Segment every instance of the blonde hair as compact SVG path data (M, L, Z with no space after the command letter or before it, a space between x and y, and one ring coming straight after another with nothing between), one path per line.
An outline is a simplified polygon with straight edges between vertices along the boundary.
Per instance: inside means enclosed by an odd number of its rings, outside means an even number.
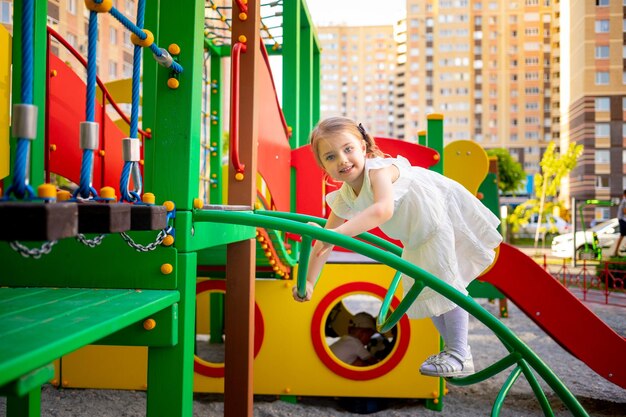
M310 145L315 158L318 165L323 168L322 162L320 158L318 148L320 140L334 137L342 133L349 133L353 135L357 138L361 138L365 141L366 147L366 155L368 158L381 157L385 156L376 144L373 137L367 133L361 124L357 124L354 120L344 117L330 117L319 122L310 135Z

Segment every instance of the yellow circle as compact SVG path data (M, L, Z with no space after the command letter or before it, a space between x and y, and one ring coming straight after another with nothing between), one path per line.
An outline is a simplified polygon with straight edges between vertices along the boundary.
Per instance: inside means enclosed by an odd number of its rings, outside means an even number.
M244 174L242 173L236 173L235 175L235 179L238 181L243 181L244 177Z
M241 35L238 37L238 41L244 43L248 42L247 41L247 37L245 35Z
M50 184L41 184L37 189L37 193L39 198L56 198L57 194L56 188L54 185Z
M99 13L106 13L110 11L113 6L112 0L104 0L100 3L96 3L95 1L91 0L85 0L85 4L86 8L92 11Z
M113 187L105 186L106 187L102 187L100 191L100 195L102 198L115 199L116 197L115 191Z
M168 52L173 55L179 55L181 51L180 47L177 44L173 43L174 44L170 44L168 48Z
M140 37L133 33L130 38L131 42L135 45L143 47L150 47L154 42L154 36L151 31L150 31L146 29L141 30L146 34L146 38L145 39L141 39Z
M178 80L175 78L169 78L167 82L167 86L171 89L176 89L178 88L180 84Z
M175 209L175 205L174 202L170 201L165 201L163 204L163 206L165 206L167 211L169 212L174 210Z
M52 144L50 145L49 146L49 150L53 152L57 150L57 146L56 144Z
M99 156L103 157L104 155L105 157L105 151L103 150L99 150L98 152Z
M246 21L248 16L246 15L248 14L243 12L239 14L239 19L242 21Z
M167 263L161 265L160 270L163 275L168 275L172 273L173 271L173 267L171 264Z
M204 205L204 203L202 199L198 198L194 198L193 203L193 207L197 209L202 209Z
M174 238L173 236L168 234L163 240L162 243L165 246L171 246L174 242Z
M149 331L154 329L156 326L156 321L153 319L148 319L144 321L143 324L144 329Z

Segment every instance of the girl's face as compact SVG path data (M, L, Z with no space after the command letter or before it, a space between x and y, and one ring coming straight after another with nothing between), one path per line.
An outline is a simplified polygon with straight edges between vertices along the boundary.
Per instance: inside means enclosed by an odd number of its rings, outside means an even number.
M363 140L349 133L344 133L331 138L325 139L321 139L317 149L324 169L334 180L345 182L353 188L356 192L360 191L363 181L363 176L366 153L366 146Z

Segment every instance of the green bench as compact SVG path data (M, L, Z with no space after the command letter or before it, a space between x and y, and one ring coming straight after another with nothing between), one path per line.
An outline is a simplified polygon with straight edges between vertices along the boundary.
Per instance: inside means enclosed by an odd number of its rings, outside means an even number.
M179 290L91 289L69 288L29 287L13 288L3 287L0 291L0 395L7 397L7 416L37 416L40 412L41 386L54 376L53 360L89 344L129 344L161 348L176 345L178 341L178 312Z

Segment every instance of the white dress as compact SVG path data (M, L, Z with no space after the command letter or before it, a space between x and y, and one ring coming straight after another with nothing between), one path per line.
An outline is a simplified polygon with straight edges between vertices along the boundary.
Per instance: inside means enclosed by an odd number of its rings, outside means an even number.
M494 249L501 243L502 237L497 230L500 220L462 185L438 173L419 167L413 167L406 158L399 156L395 158L374 158L366 160L364 182L360 193L357 197L351 187L344 183L340 189L327 195L326 199L334 214L348 220L375 202L369 175L370 170L395 165L401 173L393 185L394 201L394 213L392 218L379 228L390 237L401 241L404 247L402 258L429 272L461 292L467 294L466 286L484 271L495 259ZM412 318L438 316L455 308L456 304L426 286L406 313ZM411 278L403 276L403 287L406 294L415 281Z

